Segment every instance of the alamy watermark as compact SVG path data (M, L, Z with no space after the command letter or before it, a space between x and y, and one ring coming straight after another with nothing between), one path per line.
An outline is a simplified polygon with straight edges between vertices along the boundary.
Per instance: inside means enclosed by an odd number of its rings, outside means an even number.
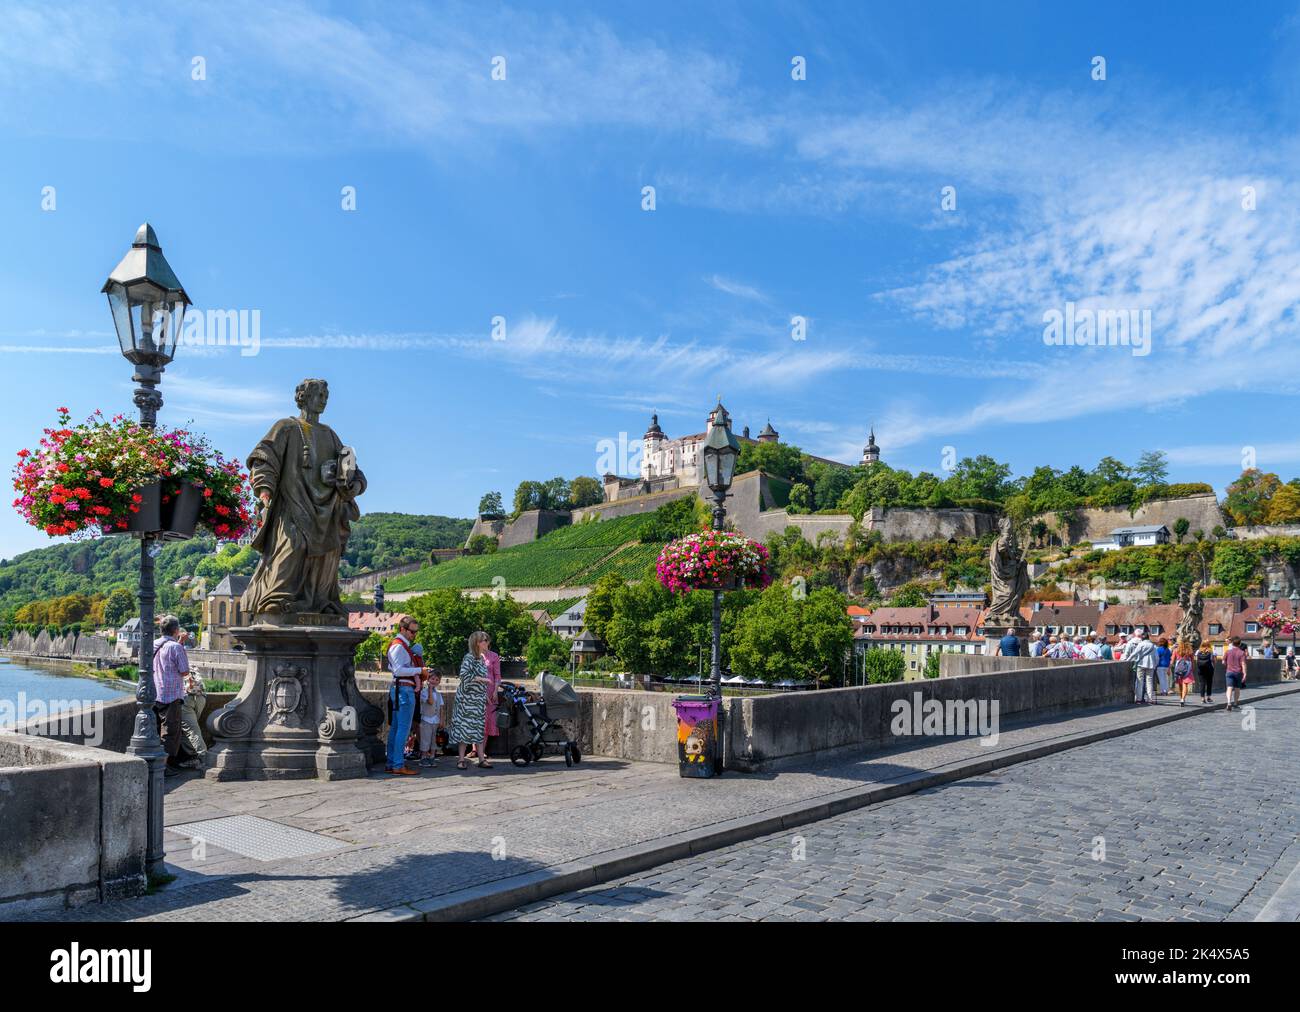
M915 691L910 701L906 698L895 700L890 707L893 718L890 724L891 733L896 737L919 736L942 737L979 736L981 746L992 747L997 745L999 738L999 701L995 699L924 699L921 691Z
M1144 357L1150 353L1152 341L1152 309L1103 309L1077 308L1073 301L1066 301L1064 310L1050 309L1043 313L1042 321L1046 325L1043 332L1044 345L1052 346L1101 347L1130 347L1134 357Z
M76 739L79 743L94 747L100 746L103 741L103 701L29 698L24 691L18 691L16 700L0 699L0 733L14 733L15 726L26 721L44 721L50 734Z

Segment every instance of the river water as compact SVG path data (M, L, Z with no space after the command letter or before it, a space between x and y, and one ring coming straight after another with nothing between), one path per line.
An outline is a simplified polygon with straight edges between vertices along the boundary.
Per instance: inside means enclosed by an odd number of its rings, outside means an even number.
M118 699L132 694L104 682L59 671L54 668L35 667L30 660L14 661L0 658L0 727L11 726L22 719L76 709L89 703Z

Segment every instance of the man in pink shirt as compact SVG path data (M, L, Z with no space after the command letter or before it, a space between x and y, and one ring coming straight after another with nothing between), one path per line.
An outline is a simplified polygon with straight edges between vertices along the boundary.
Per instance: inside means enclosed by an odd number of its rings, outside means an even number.
M1245 686L1247 665L1246 652L1241 648L1240 637L1232 636L1224 657L1227 704L1224 712L1239 708L1241 687Z

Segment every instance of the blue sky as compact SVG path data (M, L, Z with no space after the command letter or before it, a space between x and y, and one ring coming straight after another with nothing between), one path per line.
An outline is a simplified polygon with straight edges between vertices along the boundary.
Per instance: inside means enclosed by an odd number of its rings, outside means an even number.
M1300 457L1289 423L1295 409L1300 248L1296 193L1300 104L1300 15L1295 4L1180 4L758 3L269 4L6 4L0 58L0 348L5 364L0 447L29 446L60 404L81 415L130 407L129 367L118 355L100 285L146 219L199 308L260 310L261 351L184 347L164 378L163 423L193 423L241 457L291 405L295 382L319 374L332 384L328 420L356 450L371 482L363 508L471 515L482 492L535 478L596 472L601 440L639 439L654 407L669 435L698 431L718 392L739 424L772 424L811 453L855 462L872 423L888 463L939 472L945 448L1007 460L1018 472L1164 448L1175 480L1231 481L1250 447L1260 467L1294 477ZM1066 305L1152 311L1152 349L1047 347L1043 314ZM0 556L46 543L9 509L0 516ZM791 340L791 317L808 320L806 340ZM655 186L656 210L642 211L642 187ZM806 59L806 80L791 79L792 57ZM505 80L491 79L495 56L505 57ZM1093 57L1105 57L1105 80L1093 80Z

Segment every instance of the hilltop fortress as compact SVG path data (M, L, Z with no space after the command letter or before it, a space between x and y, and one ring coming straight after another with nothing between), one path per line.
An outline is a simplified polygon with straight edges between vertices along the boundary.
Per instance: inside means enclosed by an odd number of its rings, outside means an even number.
M700 450L707 431L671 438L661 428L655 413L643 438L639 477L625 477L608 473L603 476L604 502L573 510L529 510L509 522L503 517L479 516L466 540L482 533L496 538L502 548L526 543L562 526L592 517L604 519L654 511L666 502L690 496L711 500L707 487L701 495L702 476ZM854 520L850 514L801 514L787 512L791 482L758 470L736 475L727 504L727 518L747 536L759 540L794 525L811 541L827 530L842 537ZM966 508L937 509L910 507L884 509L873 506L862 518L863 529L879 531L886 541L978 538L996 527L994 514ZM769 421L754 439L746 425L736 437L742 443L778 443L779 435ZM865 464L879 461L882 454L872 431L859 462ZM844 463L816 457L812 459L843 467ZM714 412L707 419L712 424Z

